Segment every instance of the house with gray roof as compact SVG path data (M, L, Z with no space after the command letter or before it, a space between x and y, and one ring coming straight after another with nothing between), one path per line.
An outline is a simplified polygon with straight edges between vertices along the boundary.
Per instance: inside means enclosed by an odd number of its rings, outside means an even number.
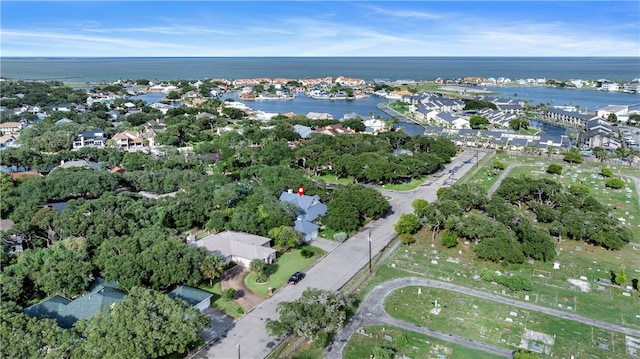
M125 294L110 284L104 284L96 286L93 290L86 294L73 300L57 295L24 309L24 313L30 316L38 318L47 318L54 319L60 327L67 329L71 328L79 319L88 319L94 317L101 308L110 307L123 300Z
M250 263L253 259L259 259L271 264L276 258L276 251L270 247L271 239L247 233L231 231L225 231L215 234L209 235L199 240L192 242L191 245L195 247L203 247L209 252L218 255L226 264L233 261L248 268Z
M210 305L210 299L213 294L209 292L188 286L183 285L176 288L167 294L170 298L174 299L178 299L182 300L186 302L191 306L196 308L201 311L206 310Z
M313 129L310 127L302 125L297 124L293 126L294 131L299 134L302 139L307 139L312 136L311 135L315 133Z
M309 242L318 235L319 226L313 223L318 217L326 214L327 210L327 206L320 202L320 197L316 195L312 196L302 195L295 193L291 190L282 192L279 198L280 201L284 201L294 204L298 209L298 215L294 225L294 229L302 233L304 237L305 241Z
M65 169L72 168L78 168L91 169L99 171L101 170L101 165L98 163L90 161L82 160L74 160L70 161L61 161L61 164L55 168Z

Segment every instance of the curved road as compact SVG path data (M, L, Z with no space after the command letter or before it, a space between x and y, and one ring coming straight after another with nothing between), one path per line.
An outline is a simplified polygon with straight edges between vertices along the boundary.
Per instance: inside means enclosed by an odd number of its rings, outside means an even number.
M328 359L342 359L342 353L347 341L357 329L376 324L388 324L427 335L471 348L506 357L511 357L512 351L433 330L425 328L390 317L383 308L384 299L394 290L408 286L422 286L443 289L501 303L574 321L604 329L618 332L632 336L640 337L640 330L632 329L566 312L561 311L484 292L446 282L424 278L410 277L388 281L374 288L367 296L359 308L358 312L336 336L326 355Z

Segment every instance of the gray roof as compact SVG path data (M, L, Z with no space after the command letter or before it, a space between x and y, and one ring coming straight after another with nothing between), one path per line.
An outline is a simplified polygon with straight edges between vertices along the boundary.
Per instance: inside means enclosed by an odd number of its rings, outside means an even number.
M290 193L285 191L281 193L279 200L288 202L293 204L300 209L299 215L300 219L311 222L318 218L320 216L326 214L327 206L320 202L320 198L317 194L313 196L301 195L297 193Z
M436 115L440 120L445 121L450 123L458 119L459 119L459 117L452 114L453 113L447 112L441 112Z
M101 170L101 166L99 163L83 160L74 160L70 161L67 161L61 164L57 167L55 168L64 168L62 169L71 168L84 168L97 170Z
M209 235L192 243L192 246L206 248L208 252L214 253L224 259L235 256L251 260L256 258L261 259L266 259L276 251L269 247L270 238L263 237L241 232L229 231L225 231L220 233Z
M301 138L305 139L310 137L314 132L312 128L307 126L297 124L293 126L294 131L298 133L299 134Z
M313 223L306 221L304 221L299 219L294 222L294 230L304 234L304 235L308 235L316 232L319 228L319 226Z
M92 130L86 131L81 134L81 136L85 138L100 137L106 137L106 133L101 129L94 129Z
M175 299L179 299L183 300L189 304L189 305L194 306L207 299L211 298L213 294L212 293L195 288L183 285L176 288L167 294L170 298Z

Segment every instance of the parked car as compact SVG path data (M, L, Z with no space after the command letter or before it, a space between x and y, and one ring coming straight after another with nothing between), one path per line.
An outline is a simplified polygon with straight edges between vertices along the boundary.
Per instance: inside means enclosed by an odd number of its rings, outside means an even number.
M295 285L296 284L305 277L305 274L301 272L295 272L294 275L293 273L289 279L288 283L291 284Z

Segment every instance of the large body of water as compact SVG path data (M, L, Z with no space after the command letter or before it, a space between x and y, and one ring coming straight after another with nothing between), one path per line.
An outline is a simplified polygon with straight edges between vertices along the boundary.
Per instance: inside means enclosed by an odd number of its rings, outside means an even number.
M589 79L630 80L640 77L640 59L636 57L611 58L599 57L542 58L502 57L276 57L262 58L256 57L224 58L5 58L0 58L0 77L15 79L53 79L90 82L113 81L120 79L143 79L158 80L219 78L231 79L263 77L272 78L278 77L300 79L309 77L342 76L360 78L370 81L378 79L393 80L433 80L437 78L450 79L471 76L516 78Z
M344 76L364 79L368 81L381 80L433 80L437 78L450 79L471 76L517 78L590 79L629 80L640 78L640 58L524 58L450 57L317 57L245 58L0 58L0 77L12 79L57 80L68 82L109 82L121 79L139 79L160 80L220 78L230 79L265 77L270 78L279 77L297 79L332 76ZM612 104L633 106L640 103L640 95L582 90L575 90L539 87L497 87L488 89L503 97L525 99L533 104L572 105L584 110L592 110ZM385 99L373 97L352 101L313 100L301 94L293 100L281 101L259 101L247 102L250 107L270 113L300 113L317 112L330 113L336 118L342 118L345 114L354 113L366 116L372 113L385 118L389 116L377 108L377 104ZM412 124L403 124L407 133L418 134L424 132L420 126ZM554 128L548 130L556 132Z

